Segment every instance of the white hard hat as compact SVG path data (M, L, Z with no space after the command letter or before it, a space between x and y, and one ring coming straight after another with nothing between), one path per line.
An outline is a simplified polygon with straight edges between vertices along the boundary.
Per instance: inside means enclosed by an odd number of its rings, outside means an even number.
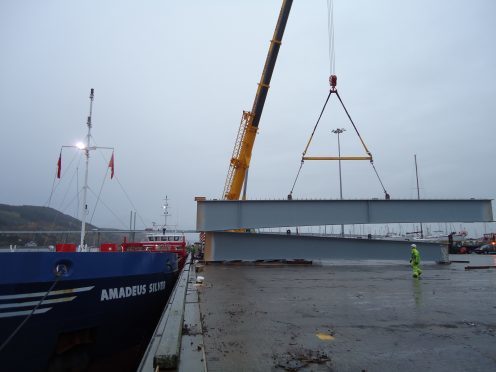
M416 244L411 244L411 248L416 248Z

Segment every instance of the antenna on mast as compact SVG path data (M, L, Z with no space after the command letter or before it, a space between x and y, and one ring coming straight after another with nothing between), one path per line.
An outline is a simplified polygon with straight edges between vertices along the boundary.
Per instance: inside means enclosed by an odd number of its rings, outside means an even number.
M87 125L88 129L85 148L84 147L85 161L85 176L83 190L83 195L82 214L81 218L82 222L81 226L80 251L86 251L85 242L85 233L86 217L88 213L87 199L88 181L88 172L89 158L90 144L92 121L91 122L92 114L92 108L94 97L94 90L95 89L91 88L90 93L90 106L89 115L87 119Z
M91 123L92 113L92 106L94 98L94 90L92 87L90 91L90 97L89 95L90 101L90 106L89 115L87 121L87 125L89 129L92 127L92 121Z

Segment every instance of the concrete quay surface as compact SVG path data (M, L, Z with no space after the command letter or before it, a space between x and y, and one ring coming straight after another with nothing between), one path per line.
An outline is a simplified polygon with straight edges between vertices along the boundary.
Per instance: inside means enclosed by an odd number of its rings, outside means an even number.
M496 370L496 269L465 270L465 266L472 264L493 264L496 256L460 255L451 259L475 261L468 263L453 263L449 265L424 264L422 279L413 279L408 262L352 262L336 265L236 265L218 264L206 265L200 275L205 277L204 283L197 287L203 332L206 366L209 371L381 371L485 371Z

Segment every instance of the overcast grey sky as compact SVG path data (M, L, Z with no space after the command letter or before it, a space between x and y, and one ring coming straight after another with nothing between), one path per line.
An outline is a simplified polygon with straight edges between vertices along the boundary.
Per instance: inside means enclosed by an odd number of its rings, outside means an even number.
M159 222L163 196L171 198L172 221L184 228L194 228L196 207L193 196L220 198L242 111L250 110L280 7L281 0L233 1L222 0L198 1L32 1L4 0L0 2L0 79L1 163L0 203L44 205L50 195L60 145L71 145L84 137L90 87L95 89L93 136L98 146L115 146L116 175L146 223ZM413 155L418 157L422 197L431 198L494 198L496 181L494 140L496 136L496 2L492 0L459 1L335 0L336 69L340 94L374 157L376 166L392 198L416 197ZM326 0L294 0L253 153L249 182L249 198L284 198L288 194L299 165L301 155L328 92L329 71ZM333 96L308 155L337 155L337 139L329 130L339 127L347 128L341 141L342 155L362 155L359 142ZM298 197L339 198L338 167L337 162L306 162L293 196ZM368 162L343 162L344 198L384 197ZM101 198L121 222L100 205L93 222L101 226L126 227L131 207L115 179L105 184ZM69 203L76 189L75 171L67 168L74 152L64 150L63 163L67 181L60 184L51 206L74 215L76 206ZM110 154L93 154L90 187L98 193ZM80 167L79 187L84 175Z

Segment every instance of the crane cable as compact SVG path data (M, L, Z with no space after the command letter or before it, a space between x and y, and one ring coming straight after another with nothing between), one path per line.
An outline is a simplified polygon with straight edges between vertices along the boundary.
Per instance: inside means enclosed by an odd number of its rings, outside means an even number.
M373 157L371 153L366 146L359 132L343 102L337 90L335 92L344 110L348 117L364 148L369 156L371 157L370 162L383 190L386 199L390 199L390 195L387 192L382 181L376 168L373 161Z
M342 100L337 90L335 90L335 92L343 108L353 127L363 146L367 154L372 158L372 155L365 144L358 130L351 117Z
M333 0L327 0L328 18L328 30L329 52L330 74L330 75L334 75L335 73L335 58L334 37L334 23L333 10L334 6L333 4Z
M295 179L290 192L288 195L288 199L292 199L292 195L293 191L302 169L304 162L304 158L324 111L332 93L334 92L338 98L357 135L359 138L366 152L370 157L370 163L380 183L386 199L390 199L390 196L387 192L376 168L373 162L373 158L371 153L368 149L351 117L340 96L335 86L336 82L335 67L335 58L334 35L334 24L333 9L334 7L333 0L327 0L328 17L328 39L329 43L328 47L329 57L330 76L331 89L328 95L317 121L314 127L309 140L302 155L302 159Z
M382 181L380 177L372 160L371 160L370 164L371 164L376 175L380 183L384 193L385 197L385 199L389 200L390 198L390 196L386 190Z
M335 69L335 62L334 39L334 31L333 8L333 0L327 0L327 6L328 14L327 12L328 30L328 45L329 61L330 75L334 75ZM307 151L324 111L332 93L332 89L328 95L319 116L317 121L314 127L309 140L303 152L302 157L301 163L292 187L290 192L288 195L288 199L292 199L292 194L297 181L304 163L304 157Z
M332 80L332 76L335 76L335 59L334 22L333 11L334 7L333 0L327 0L328 18L328 32L329 48L329 52L330 74ZM343 102L336 88L335 92L341 104L362 144L367 153L371 158L370 162L383 190L386 199L389 199L390 197L386 190L374 164L372 155L365 144L359 132ZM303 159L300 168L299 173L303 163ZM291 195L294 188L294 184L291 193ZM332 89L330 95L332 93ZM314 130L315 133L315 127Z
M330 90L320 114L311 134L310 138L302 154L302 158L300 166L288 197L288 199L291 199L294 188L301 172L302 167L304 163L304 157L306 153L320 121L324 111L332 93L335 92L346 114L350 121L366 152L371 158L370 163L376 175L384 193L386 199L389 199L390 197L375 166L373 161L373 157L371 153L368 149L348 111L337 90Z
M328 30L328 45L329 61L330 75L334 75L335 71L335 60L334 37L334 33L333 0L327 0L327 6L328 14L327 12ZM300 174L302 167L304 163L304 157L307 151L324 111L332 93L332 89L328 95L325 102L317 121L314 127L309 140L302 155L302 158L299 169L290 192L288 195L288 199L291 199L293 191Z
M313 130L309 140L302 154L302 158L299 169L290 192L287 199L291 199L293 191L301 171L302 167L304 163L304 156L305 156L309 146L314 134L323 114L327 104L329 100L332 93L332 89L328 95L321 111Z

